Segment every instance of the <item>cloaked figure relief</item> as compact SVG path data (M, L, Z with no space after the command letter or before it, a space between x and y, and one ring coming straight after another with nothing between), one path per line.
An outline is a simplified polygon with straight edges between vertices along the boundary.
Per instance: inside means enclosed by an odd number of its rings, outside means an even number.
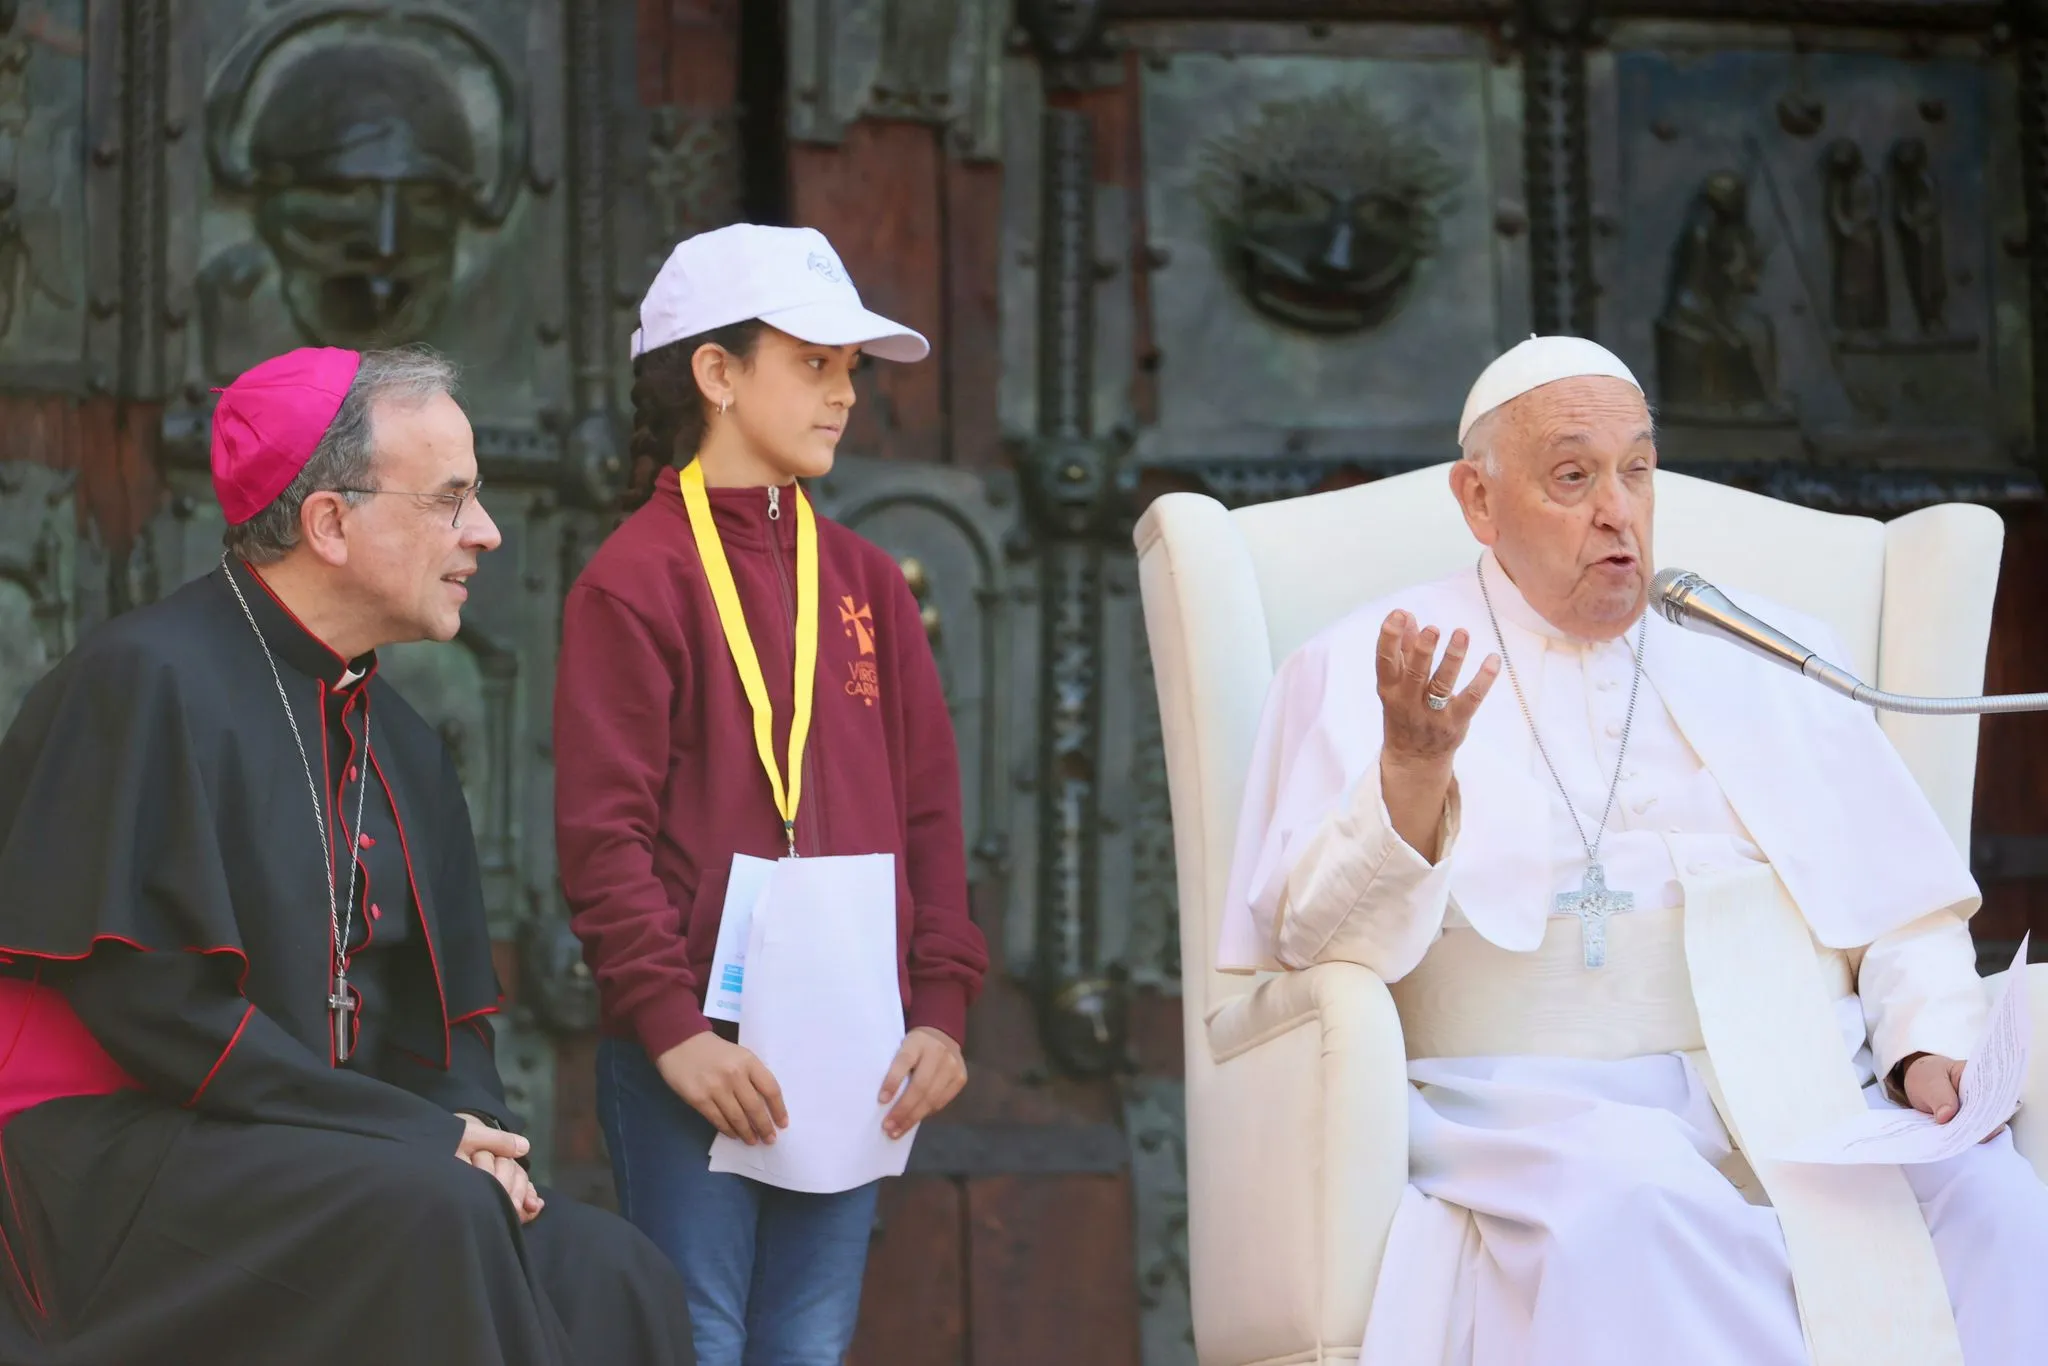
M11 335L18 310L39 295L62 308L72 308L73 302L48 265L48 258L56 255L55 244L46 240L39 252L30 227L30 217L18 206L18 190L13 182L0 179L0 339ZM40 236L47 238L52 234L47 231Z
M1208 147L1201 189L1217 235L1220 259L1254 309L1285 325L1317 333L1350 333L1378 326L1400 310L1421 266L1438 249L1440 221L1459 175L1430 147L1384 118L1358 93L1339 91L1306 98L1268 103L1249 124L1219 138Z
M1924 140L1908 136L1894 143L1888 160L1893 226L1900 254L1900 262L1921 332L1927 336L1945 332L1948 293L1939 190Z
M1861 149L1850 139L1838 139L1828 148L1825 159L1826 212L1833 267L1832 290L1833 320L1837 329L1845 333L1881 333L1889 321L1888 292L1883 235L1883 205L1877 176L1867 167Z
M1763 266L1763 247L1749 223L1747 186L1741 176L1729 170L1709 174L1694 198L1673 253L1665 304L1656 324L1656 349L1662 400L1668 409L1687 409L1703 415L1775 416L1777 412L1775 339L1770 321L1754 305Z

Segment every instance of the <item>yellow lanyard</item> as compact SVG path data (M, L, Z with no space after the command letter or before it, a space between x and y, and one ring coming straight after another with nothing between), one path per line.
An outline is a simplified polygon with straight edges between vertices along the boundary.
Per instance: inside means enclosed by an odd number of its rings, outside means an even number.
M752 710L757 749L768 778L792 856L796 856L796 819L801 797L803 757L813 717L819 617L819 569L814 511L798 486L791 484L796 509L796 606L794 686L794 709L789 733L787 786L773 754L773 709L730 566L712 516L701 467L694 460L680 472L681 493L723 631Z

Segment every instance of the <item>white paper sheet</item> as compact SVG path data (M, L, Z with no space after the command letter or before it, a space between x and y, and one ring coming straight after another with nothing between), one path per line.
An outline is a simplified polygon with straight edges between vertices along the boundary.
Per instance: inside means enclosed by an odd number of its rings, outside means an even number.
M2031 1026L2025 968L2028 942L2023 938L2010 970L2005 975L1984 1036L1965 1066L1957 1113L1945 1124L1937 1124L1932 1117L1912 1109L1873 1110L1777 1154L1780 1160L1821 1164L1920 1164L1954 1158L1990 1136L2015 1114L2026 1075Z
M704 1010L706 1017L740 1023L748 945L754 913L774 869L776 861L735 854L729 875Z
M740 1041L769 1067L782 1091L790 1122L772 1145L749 1145L719 1135L710 1148L710 1170L740 1174L780 1188L811 1193L836 1193L904 1172L916 1131L891 1141L881 1129L889 1105L878 1101L879 1090L905 1036L897 963L895 870L893 855L785 859L777 862L754 912L746 961Z

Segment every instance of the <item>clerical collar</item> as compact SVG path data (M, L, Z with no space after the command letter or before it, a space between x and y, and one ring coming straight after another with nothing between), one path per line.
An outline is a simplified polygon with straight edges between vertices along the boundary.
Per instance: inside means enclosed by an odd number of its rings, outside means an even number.
M377 661L374 651L349 661L319 638L275 595L261 575L245 562L231 555L226 562L226 569L242 587L249 609L271 650L281 663L337 689L348 687L375 673Z
M1545 641L1580 649L1596 649L1611 642L1593 641L1571 635L1551 623L1531 606L1519 588L1514 584L1489 546L1482 553L1481 568L1496 611L1503 624L1515 627ZM1632 654L1634 621L1618 641Z

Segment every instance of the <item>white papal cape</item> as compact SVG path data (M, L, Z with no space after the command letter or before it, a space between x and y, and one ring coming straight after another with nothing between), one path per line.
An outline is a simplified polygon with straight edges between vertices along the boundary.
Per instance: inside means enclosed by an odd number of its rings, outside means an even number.
M1387 1250L1363 1360L1371 1366L1629 1361L1633 1343L1691 1341L1745 1363L1806 1361L1777 1212L1745 1203L1722 1174L1732 1143L1702 1073L1684 1057L1416 1056L1411 1036L1411 1188ZM1475 662L1494 647L1478 574L1485 572L1508 648L1566 786L1589 829L1599 817L1623 729L1634 637L1597 647L1569 641L1530 609L1489 556L1477 568L1371 603L1316 637L1278 671L1253 756L1217 961L1225 970L1304 966L1333 958L1361 962L1393 984L1412 974L1448 928L1465 954L1473 934L1519 957L1557 945L1552 896L1576 887L1584 864L1555 784L1505 677L1477 713L1458 755L1440 862L1430 866L1391 833L1379 795L1375 649L1382 620L1397 607L1444 632L1467 630ZM1703 872L1770 866L1793 904L1790 958L1808 956L1809 939L1836 950L1835 1019L1863 1083L1911 1050L1967 1056L1985 1014L1964 924L1979 896L1962 857L1868 710L1731 646L1652 618L1643 630L1644 676L1617 810L1601 852L1611 886L1637 895L1636 911L1672 916ZM2009 1283L1990 1252L2000 1208L2031 1210L2030 1236L2048 1250L2048 1193L2003 1139L1988 1200L1955 1197L1984 1163L1914 1169L1906 1218L1917 1195L1949 1281ZM1746 606L1828 655L1834 642L1822 625L1766 603ZM2021 1330L2002 1322L1977 1340L2003 1342ZM1850 964L1860 965L1862 1001L1846 985ZM1627 990L1612 972L1594 990Z
M1644 637L1646 679L1824 945L1845 949L1862 946L1933 911L1973 915L1980 897L1967 865L1869 709L1726 643L1679 628L1652 614ZM1273 967L1271 914L1296 849L1376 768L1382 739L1374 656L1380 625L1397 608L1442 631L1468 630L1474 662L1493 650L1493 635L1475 568L1370 603L1323 631L1283 663L1274 680L1250 767L1217 959L1223 971ZM1546 820L1530 818L1557 800L1551 779L1504 677L1475 716L1454 768L1461 799L1461 843L1476 855L1456 860L1449 873L1450 898L1465 922L1502 949L1532 950L1545 934L1553 849ZM1533 661L1546 645L1522 600L1489 554L1487 571L1512 656ZM1827 656L1835 643L1824 625L1776 605L1751 601L1743 605Z

